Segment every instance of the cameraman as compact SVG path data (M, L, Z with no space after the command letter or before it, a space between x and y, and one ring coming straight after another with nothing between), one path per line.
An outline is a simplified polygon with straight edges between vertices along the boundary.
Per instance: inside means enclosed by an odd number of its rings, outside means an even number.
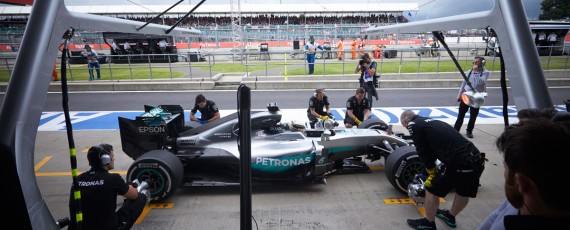
M361 77L359 78L360 86L365 89L367 98L370 103L370 107L372 107L372 97L373 95L377 101L378 99L378 95L375 87L377 79L376 74L377 63L371 60L369 53L364 53L361 59L355 69L355 73L361 72Z

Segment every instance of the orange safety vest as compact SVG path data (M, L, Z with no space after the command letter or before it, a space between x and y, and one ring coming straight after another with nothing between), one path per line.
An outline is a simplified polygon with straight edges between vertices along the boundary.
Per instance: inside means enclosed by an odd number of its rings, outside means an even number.
M59 81L58 76L58 72L56 71L56 67L57 68L55 64L54 65L54 69L52 71L52 80L57 81Z

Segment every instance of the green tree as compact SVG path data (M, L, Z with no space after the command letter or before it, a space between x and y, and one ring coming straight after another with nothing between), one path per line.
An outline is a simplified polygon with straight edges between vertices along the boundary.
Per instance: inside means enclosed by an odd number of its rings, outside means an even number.
M539 20L569 20L570 18L570 1L568 0L544 0L541 4L541 9L543 10L542 14L539 15Z

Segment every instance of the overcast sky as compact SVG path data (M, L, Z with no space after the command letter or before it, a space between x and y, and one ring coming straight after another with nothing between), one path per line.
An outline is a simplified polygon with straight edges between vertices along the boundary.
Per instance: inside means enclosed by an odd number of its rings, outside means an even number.
M452 0L389 0L361 0L360 2L364 4L387 3L418 3L418 6L424 6L419 9L429 9L430 14L435 15L441 14L448 15L454 15L471 12L484 8L488 5L492 5L490 2L494 0L478 0L474 1ZM132 4L149 5L171 5L179 1L179 0L98 0L65 0L67 5L128 5ZM241 0L243 4L322 4L322 5L338 3L346 4L350 1L344 0ZM526 13L529 19L533 20L537 20L538 16L541 12L540 7L541 0L522 0L525 7ZM231 0L207 0L202 4L229 4ZM198 4L201 0L185 0L179 4L193 5Z
M424 9L430 13L432 19L435 15L454 15L476 11L486 7L491 4L489 2L495 0L478 0L474 1L454 0L360 0L359 2L363 4L388 3L418 3L418 6L422 6L420 12ZM70 6L75 5L159 5L172 5L180 0L65 0L66 5ZM329 4L351 4L350 1L344 0L241 0L243 4L320 4L324 5ZM540 4L543 0L522 0L526 11L527 17L531 20L537 20L540 13L541 13ZM229 4L231 0L207 0L202 4ZM179 4L193 5L198 4L201 0L184 0ZM422 15L418 12L417 16ZM44 0L35 0L38 1L46 1Z
M111 4L115 5L128 4L132 4L131 1L138 4L153 5L161 5L174 4L180 0L163 0L159 1L155 0L65 0L66 3L77 5L92 4ZM318 4L341 3L347 3L346 0L282 0L241 0L242 3L249 4L301 4L305 3ZM427 2L430 0L368 0L364 1L362 0L358 2L365 3L408 3L423 2ZM205 4L229 4L231 0L206 0ZM180 4L196 4L200 2L199 0L185 0Z

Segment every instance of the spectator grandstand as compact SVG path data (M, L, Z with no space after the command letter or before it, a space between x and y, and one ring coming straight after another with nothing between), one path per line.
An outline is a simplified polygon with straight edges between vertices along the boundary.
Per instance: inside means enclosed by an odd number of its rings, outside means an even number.
M347 42L355 38L364 38L363 30L373 25L383 25L408 22L405 13L412 11L418 7L416 3L397 3L348 4L254 4L243 4L240 18L244 36L243 47L255 47L262 43L268 43L270 47L292 47L295 42L303 43L310 35L314 36L318 42L331 41L335 42L342 38ZM188 39L174 37L172 41L175 48L181 49L202 48L210 49L221 48L232 48L234 33L232 25L232 13L229 5L204 4L177 25L181 27L192 27L203 32L202 36ZM30 6L0 6L0 51L16 51L21 40L31 8ZM67 6L71 11L108 16L143 22L149 22L162 11L171 6L159 5L145 6L131 5L97 6ZM366 45L390 45L420 45L423 36L431 36L427 30L425 34L376 34L368 36L364 41ZM76 31L77 39L72 44L71 49L81 49L85 43L92 44L95 49L110 52L109 41L105 41L101 31ZM177 6L152 22L153 23L172 26L190 10L192 5ZM484 37L482 28L478 29L444 32L447 37ZM150 12L150 7L157 12Z
M241 21L246 36L245 42L261 42L280 41L284 43L296 40L304 40L309 34L315 36L318 40L357 37L361 37L361 31L373 24L386 24L407 22L402 13L417 7L417 3L398 4L386 3L355 6L353 4L330 4L325 7L318 4L281 4L277 6L269 4L255 5L242 4ZM232 13L228 4L220 5L204 5L197 9L194 13L180 22L178 26L195 28L203 32L203 36L189 40L175 37L175 43L180 44L198 42L232 42ZM16 46L24 30L31 6L0 6L0 51L8 46ZM149 8L161 10L170 7L160 5L146 6L118 5L113 7L93 6L73 6L67 7L73 11L115 17L144 22L148 22L159 13L149 12ZM189 6L177 6L152 23L172 26L184 15L189 11ZM77 31L87 43L105 45L100 34L92 31Z

